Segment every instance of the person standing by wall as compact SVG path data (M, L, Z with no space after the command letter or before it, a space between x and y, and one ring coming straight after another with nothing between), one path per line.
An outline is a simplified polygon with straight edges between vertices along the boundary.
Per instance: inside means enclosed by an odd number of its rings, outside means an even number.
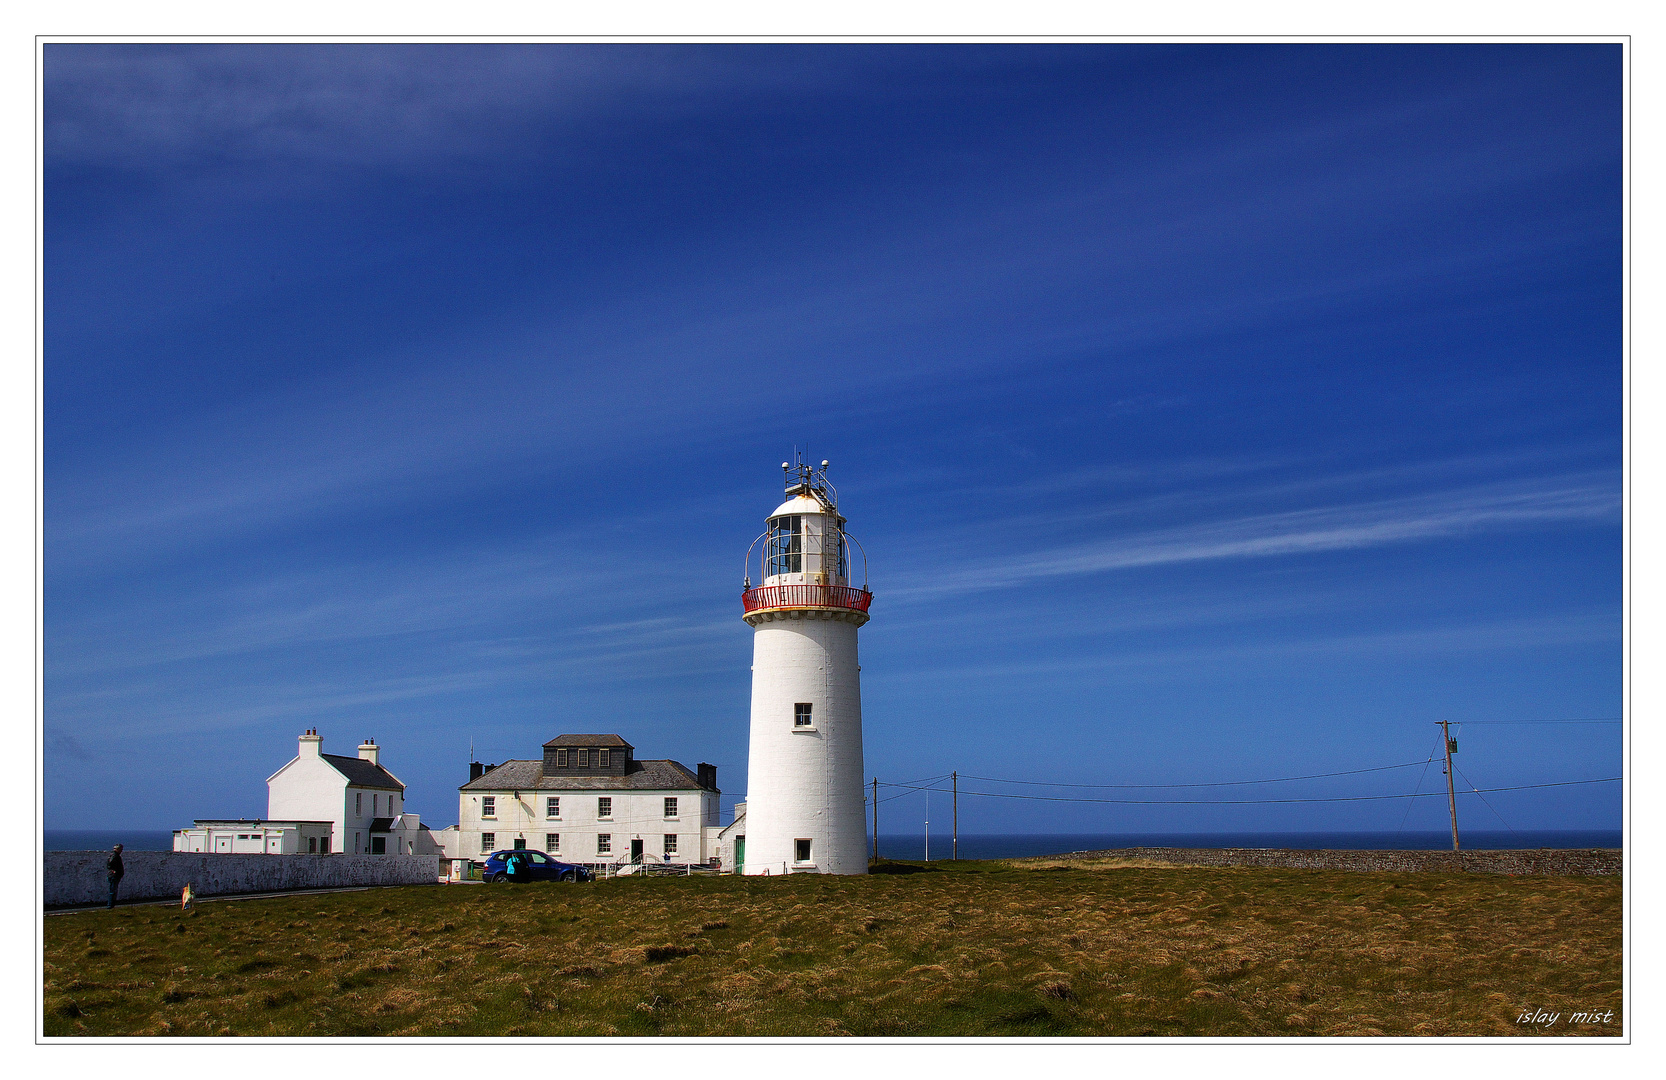
M108 909L115 908L119 884L124 874L124 867L122 857L123 845L115 844L107 861L108 893Z

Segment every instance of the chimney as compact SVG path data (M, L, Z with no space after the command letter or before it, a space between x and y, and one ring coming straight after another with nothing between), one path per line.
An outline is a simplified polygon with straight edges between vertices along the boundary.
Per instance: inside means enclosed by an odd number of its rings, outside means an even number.
M476 761L470 763L469 776L470 782L478 779L484 774L485 769L482 763Z
M318 757L321 752L322 738L317 734L316 729L308 728L299 738L299 745L298 754L302 757Z
M375 744L373 739L367 739L358 748L358 757L374 765L379 764L379 747Z
M716 773L716 766L708 763L698 763L697 768L697 779L701 787L712 790L717 790Z

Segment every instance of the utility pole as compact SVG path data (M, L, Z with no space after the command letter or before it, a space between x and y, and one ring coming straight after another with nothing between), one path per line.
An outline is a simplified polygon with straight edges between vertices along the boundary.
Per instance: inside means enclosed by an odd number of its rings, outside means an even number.
M952 860L958 860L958 772L951 772L953 791Z
M1443 748L1445 752L1445 767L1448 789L1453 848L1454 852L1460 850L1455 803L1454 781L1451 757L1455 747L1455 741L1451 738L1447 721L1443 720L1439 722L1443 733Z
M876 862L879 858L877 808L878 804L877 789L877 775L873 779L873 857Z
M925 793L926 803L925 809L924 832L925 856L924 861L930 861L929 856L929 788L927 788Z

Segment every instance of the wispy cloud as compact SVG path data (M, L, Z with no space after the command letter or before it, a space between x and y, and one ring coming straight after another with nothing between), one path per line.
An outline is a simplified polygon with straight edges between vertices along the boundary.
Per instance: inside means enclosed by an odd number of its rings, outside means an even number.
M1150 671L1170 680L1180 672L1190 680L1225 663L1287 661L1301 659L1381 662L1409 657L1469 655L1620 641L1622 631L1617 612L1583 610L1547 616L1449 623L1405 629L1247 637L1228 641L1192 642L1165 648L1131 648L1095 652L1091 655L966 665L924 663L901 670L876 672L869 681L886 685L919 682L929 684L971 678L993 682L1027 677L1073 675L1088 677L1104 672Z
M1485 532L1558 525L1618 522L1622 495L1612 475L1583 475L1544 481L1501 483L1429 495L1241 517L1071 545L1061 550L1008 557L987 557L925 584L905 585L890 595L904 603L951 594L1018 586L1036 580L1186 562L1279 557L1375 547Z

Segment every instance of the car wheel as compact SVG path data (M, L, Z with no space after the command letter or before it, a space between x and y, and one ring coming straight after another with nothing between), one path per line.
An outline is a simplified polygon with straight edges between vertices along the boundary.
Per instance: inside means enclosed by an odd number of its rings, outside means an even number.
M576 880L576 873L572 870L568 870L561 873L558 879L563 882L572 882Z
M499 872L490 879L491 883L505 883L509 880L507 873Z

